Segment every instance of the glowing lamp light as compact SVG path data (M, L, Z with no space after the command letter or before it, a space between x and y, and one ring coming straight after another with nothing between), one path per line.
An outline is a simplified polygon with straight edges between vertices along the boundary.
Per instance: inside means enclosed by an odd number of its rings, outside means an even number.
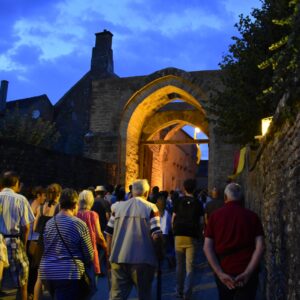
M270 125L272 121L272 118L274 117L267 117L269 118L264 118L261 120L262 124L262 135L264 136L267 132Z
M197 148L197 164L199 164L201 159L201 152L200 145L197 144L196 146ZM201 130L197 127L195 127L194 132L194 139L197 139L197 134L201 132Z

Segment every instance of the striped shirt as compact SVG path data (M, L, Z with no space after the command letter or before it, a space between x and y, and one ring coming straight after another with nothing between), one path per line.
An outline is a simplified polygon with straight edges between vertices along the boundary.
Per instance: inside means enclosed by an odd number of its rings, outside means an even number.
M42 280L76 279L80 279L84 271L84 266L92 262L93 258L93 249L87 225L81 220L79 218L59 214L54 218L50 219L45 226L44 237L44 253L40 265L40 276ZM57 231L55 223L55 218L60 232L64 240L76 261L76 265L75 263L61 239Z
M149 202L139 197L131 198L131 199L113 204L111 208L112 214L105 230L106 234L112 235L112 249L110 259L111 262L118 263L124 263L139 264L143 263L152 265L156 265L157 262L152 240L152 235L156 233L161 232L160 227L160 219L158 210L155 204Z
M19 194L15 193L12 189L8 188L4 188L0 193L0 233L7 235L19 235L21 227L23 227L33 222L35 218L29 203L25 197Z

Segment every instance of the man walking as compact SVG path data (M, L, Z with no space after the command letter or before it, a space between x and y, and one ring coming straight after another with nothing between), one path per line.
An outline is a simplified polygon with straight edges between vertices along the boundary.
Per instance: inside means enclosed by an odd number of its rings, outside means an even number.
M196 181L193 179L188 179L184 181L185 196L181 197L175 202L173 215L172 217L173 233L175 237L175 242L176 260L177 264L176 269L176 282L177 298L191 299L193 286L193 282L195 259L197 245L200 234L200 218L203 214L202 206L199 200L194 197L193 193L196 187ZM186 264L186 271L185 273L184 266Z
M204 251L209 263L216 275L216 281L219 293L219 299L224 300L254 300L256 293L258 282L258 266L264 250L264 242L262 225L257 215L253 212L247 209L243 208L241 187L235 183L231 183L225 187L224 198L225 205L216 211L210 216L206 230L205 235Z
M111 270L111 283L110 300L127 299L129 295L133 285L136 287L139 300L151 300L151 287L157 262L156 249L161 249L162 239L161 234L159 213L156 206L146 200L149 192L149 185L146 179L134 181L132 190L134 197L126 201L117 202L113 206L112 214L106 228L108 252L110 254Z
M7 248L10 273L12 276L15 284L18 288L20 296L22 300L27 300L27 287L29 267L29 263L26 254L26 246L30 228L30 223L34 222L34 215L26 198L18 193L20 185L20 181L18 175L13 172L5 172L1 179L2 190L0 193L0 232L4 237Z

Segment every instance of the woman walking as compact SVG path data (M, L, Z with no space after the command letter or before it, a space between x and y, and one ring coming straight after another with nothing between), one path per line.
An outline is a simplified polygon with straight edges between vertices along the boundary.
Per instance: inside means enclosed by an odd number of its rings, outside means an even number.
M44 250L43 235L45 226L48 221L58 212L59 208L59 201L61 194L62 188L58 183L53 183L47 187L46 194L46 201L41 205L37 208L37 213L35 221L34 220L33 230L38 233L39 237L38 242L38 246L36 250L34 255L35 261L35 266L39 266L42 255ZM41 298L42 290L42 283L38 275L34 288L34 295L33 300L38 300Z
M101 230L98 214L90 209L93 205L94 201L94 197L91 191L87 190L83 190L79 195L79 210L77 214L77 217L84 221L87 225L89 230L94 253L94 270L96 275L101 275L101 269L99 261L99 257L97 247L98 243L106 253L107 248L105 239Z
M78 210L78 195L73 189L63 189L60 199L60 212L53 218L47 222L44 233L44 253L40 265L40 277L47 287L52 297L58 300L72 299L73 300L82 300L87 298L86 292L83 288L81 279L85 271L85 268L93 261L93 249L87 225L83 221L76 217Z

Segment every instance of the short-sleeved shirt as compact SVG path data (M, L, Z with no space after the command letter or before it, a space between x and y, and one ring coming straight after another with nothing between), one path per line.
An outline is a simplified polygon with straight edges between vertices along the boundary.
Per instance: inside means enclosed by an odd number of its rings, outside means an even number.
M221 208L215 211L210 217L205 233L205 237L212 239L214 242L214 249L216 254L220 261L221 266L224 272L228 274L235 275L242 273L246 268L250 261L255 248L255 243L256 237L264 235L261 222L258 216L253 212L242 207L240 201L230 201Z
M99 216L100 224L103 231L105 229L107 224L106 213L110 213L111 212L109 203L108 202L108 201L103 198L99 197L96 197L94 204L91 210L96 212Z
M175 203L174 208L174 212L176 215L174 221L173 228L173 232L175 236L187 236L191 237L198 238L200 234L200 218L203 213L203 209L201 204L198 199L188 196L183 196L178 199Z
M0 232L5 235L20 235L20 228L29 224L33 222L35 218L29 203L27 199L23 196L19 194L14 192L11 188L4 188L0 193Z
M43 237L44 239L44 253L40 265L40 278L43 280L80 279L84 271L84 265L90 263L93 259L93 249L88 228L85 222L76 217L67 216L58 214L58 215L50 219L46 224ZM61 236L63 237L64 242L62 241L55 224L56 220ZM68 244L69 252L65 245L65 244ZM74 261L75 258L76 264Z
M151 235L157 232L161 232L160 227L160 221L158 209L155 205L139 197L135 197L125 201L118 202L112 205L112 214L104 233L112 235L112 249L110 259L111 262L117 263L140 264L147 264L155 266L157 262Z

